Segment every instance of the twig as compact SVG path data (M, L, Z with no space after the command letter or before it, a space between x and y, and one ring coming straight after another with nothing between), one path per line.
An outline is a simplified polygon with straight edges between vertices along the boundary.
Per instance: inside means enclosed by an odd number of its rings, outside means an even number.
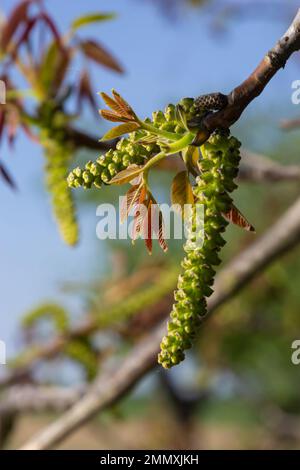
M135 347L114 372L110 371L102 376L80 400L68 411L57 420L27 442L21 449L28 450L39 450L51 448L88 420L96 413L111 405L118 400L142 378L155 364L161 338L165 332L166 327L165 320L158 328L151 332ZM229 299L240 290L260 271L266 267L276 258L295 246L300 240L300 197L273 226L259 239L234 259L228 265L217 277L215 285L215 291L208 303L208 316L218 307Z
M203 124L204 129L208 135L218 128L228 128L234 124L239 118L247 106L261 93L272 78L280 69L284 67L287 61L294 52L300 50L300 8L287 31L269 52L264 57L257 67L245 81L230 92L228 96L228 105L223 109L215 113L211 113L204 119Z

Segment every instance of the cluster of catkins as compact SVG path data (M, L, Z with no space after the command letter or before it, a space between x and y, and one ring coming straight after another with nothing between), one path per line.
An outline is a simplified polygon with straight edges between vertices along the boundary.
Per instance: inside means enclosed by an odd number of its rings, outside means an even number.
M82 187L89 190L92 186L99 188L104 184L108 184L112 177L122 170L126 169L129 165L134 164L141 165L152 155L155 147L153 144L145 146L134 143L129 139L122 138L118 143L115 150L110 149L106 154L102 155L94 162L90 161L86 163L84 169L77 167L69 174L67 180L69 187L74 188ZM133 138L134 134L129 137Z
M75 168L69 175L67 180L69 187L74 188L82 187L86 189L93 187L99 188L104 184L108 184L113 177L119 172L125 169L131 164L142 165L154 155L159 152L159 146L154 142L150 142L147 140L152 133L144 129L140 129L129 134L128 138L123 138L117 143L115 151L111 149L94 162L88 161L83 169L79 167ZM181 122L176 115L176 108L172 103L166 107L165 112L159 111L153 112L152 117L152 121L148 118L143 121L147 124L151 124L159 131L170 132L179 134L183 134L186 130ZM201 114L195 105L193 98L184 98L179 103L185 114L188 123L194 126Z
M65 129L67 125L66 116L60 111L50 101L43 104L39 113L40 141L44 149L44 153L46 160L45 166L46 182L46 186L51 196L54 216L58 224L59 230L64 241L70 245L75 245L78 240L78 228L73 197L66 180L68 174L70 161L74 151L73 146L65 139Z
M240 157L239 148L241 143L236 139L220 133L215 133L201 148L202 157L199 162L201 174L197 179L193 190L196 202L190 216L190 232L184 248L186 255L182 263L183 273L179 276L177 288L174 295L175 301L171 314L171 319L168 325L168 332L161 342L161 350L158 360L163 367L169 368L184 360L184 351L190 347L203 317L207 313L206 298L213 292L211 288L214 279L215 271L213 267L221 263L218 254L225 242L221 234L225 229L228 222L223 215L230 210L232 200L228 193L232 192L236 187L233 180L237 176ZM204 228L197 216L197 204L204 204ZM199 233L203 230L203 238Z
M207 311L206 298L211 295L215 272L214 267L220 263L218 253L225 242L222 236L228 222L224 216L231 208L232 200L229 195L236 187L233 179L237 176L240 157L239 149L240 142L229 135L229 131L216 131L201 147L200 158L196 164L198 175L193 188L194 202L189 221L189 236L184 247L186 255L182 263L183 271L179 278L167 334L162 341L158 361L164 368L169 368L184 360L184 351L191 346L201 320ZM68 186L75 188L80 187L89 188L93 185L97 187L107 183L120 171L133 164L142 165L167 147L168 137L170 142L174 141L174 133L180 138L189 133L196 134L201 125L201 121L208 109L201 107L198 99L183 98L176 107L171 104L166 107L165 112L159 111L153 113L152 120L147 118L141 128L130 133L128 138L124 138L119 141L115 150L110 150L94 162L88 162L84 169L76 168L68 176ZM204 221L199 220L197 209L201 203L204 208ZM203 233L202 242L199 241L199 232ZM214 109L215 96L213 102L209 109Z

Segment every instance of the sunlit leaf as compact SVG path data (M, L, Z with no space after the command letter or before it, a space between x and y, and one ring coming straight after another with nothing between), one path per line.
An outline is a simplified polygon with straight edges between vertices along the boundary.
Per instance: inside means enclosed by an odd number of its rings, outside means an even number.
M190 183L187 171L180 171L174 178L172 183L171 192L171 198L172 204L180 206L182 216L184 213L184 204L194 204L194 198L191 184Z
M71 26L73 30L75 30L79 28L96 22L100 22L114 19L117 15L114 13L93 13L91 14L85 15L77 18L72 22Z
M129 167L124 170L123 170L116 175L110 180L109 184L113 184L120 185L129 182L133 179L138 175L143 172L143 167L139 167L138 165L130 165Z
M134 131L140 127L139 124L132 122L128 122L115 127L107 132L101 139L101 141L110 140Z
M236 207L232 204L230 211L223 215L230 222L248 231L250 231L255 232L255 228L253 226Z

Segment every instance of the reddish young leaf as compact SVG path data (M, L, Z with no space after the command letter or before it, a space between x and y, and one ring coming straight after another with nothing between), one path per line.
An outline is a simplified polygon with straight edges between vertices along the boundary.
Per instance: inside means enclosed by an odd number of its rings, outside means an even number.
M154 225L153 223L153 229L156 234L158 238L159 244L163 251L166 252L168 249L168 247L164 237L164 226L162 213L159 207L155 201L154 202L156 203L152 205L153 216L154 222L158 221L158 227L155 222Z
M152 254L152 201L150 198L147 210L147 214L145 218L144 217L143 227L143 231L145 244L149 254Z
M124 197L123 197L121 205L120 214L120 220L122 224L125 221L129 214L132 208L138 203L142 187L141 185L134 185L129 189Z
M133 241L137 239L140 234L141 234L144 221L147 214L147 209L149 201L147 189L143 186L139 195L138 201L135 207L134 216L134 220L132 234L132 239Z
M77 108L78 112L82 112L82 104L83 100L87 100L89 103L91 107L94 112L97 112L97 105L92 88L91 82L90 81L90 77L87 71L85 70L81 73L78 90L77 104Z
M180 206L182 215L184 215L184 204L194 204L194 198L191 184L190 183L188 173L187 171L180 171L174 178L172 183L171 192L171 200L172 204Z
M248 221L238 209L232 204L230 211L225 214L223 214L226 219L230 222L248 231L250 231L255 232L255 228Z
M40 140L38 136L32 132L30 128L27 124L23 123L21 123L21 126L26 135L34 142L36 143L40 143Z
M119 73L123 73L123 69L116 59L104 48L100 44L93 40L81 41L80 46L85 56L99 64L100 64Z
M15 190L17 189L16 185L14 181L2 163L0 163L0 175L3 179L11 188Z
M109 110L103 109L105 110L100 109L102 110L99 110L100 115L105 119L112 122L130 122L132 118L128 118L123 116L118 115L114 112Z
M17 5L8 18L6 23L2 30L0 41L0 47L3 51L6 49L13 37L13 36L18 28L27 18L27 14L28 8L30 4L34 0L24 0L19 4Z
M26 22L26 24L25 28L20 37L16 43L11 53L12 57L15 58L21 45L29 40L29 36L33 29L38 19L38 17L34 17Z
M39 18L44 21L49 28L52 33L53 37L55 38L57 42L60 46L62 48L64 47L62 43L61 35L60 34L57 28L57 27L52 19L47 13L43 12L39 14Z
M100 140L100 141L111 140L134 131L140 127L141 126L137 123L133 122L128 122L115 127L109 130Z
M10 108L7 114L7 128L9 145L12 146L14 142L18 126L19 126L20 120L20 115L17 108L15 106L14 108Z
M112 93L116 102L117 102L120 107L124 113L125 114L126 114L129 116L135 117L135 113L134 113L132 108L115 89L112 89Z

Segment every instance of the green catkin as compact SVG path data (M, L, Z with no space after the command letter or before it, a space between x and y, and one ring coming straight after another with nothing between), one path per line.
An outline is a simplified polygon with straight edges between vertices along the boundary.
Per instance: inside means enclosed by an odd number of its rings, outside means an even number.
M194 193L196 201L190 216L190 234L184 247L186 255L182 263L183 273L179 276L177 288L174 295L175 301L171 314L171 319L168 325L168 332L161 342L161 351L158 357L158 361L164 368L169 368L181 362L184 358L184 351L190 348L199 326L202 318L207 312L206 298L213 292L211 288L215 273L213 266L218 265L220 261L218 254L225 242L221 235L228 223L223 216L230 208L232 201L228 193L232 192L236 187L233 180L237 176L240 157L239 151L240 143L236 138L220 133L216 133L201 147L202 157L199 163L201 176L197 178ZM195 246L196 232L196 216L197 204L204 204L204 239L201 247Z
M67 125L66 118L63 112L56 109L51 102L44 105L40 110L40 123L41 129L40 136L40 140L43 147L46 160L45 166L46 182L47 189L51 196L54 216L57 222L62 239L69 245L75 245L78 241L78 228L73 197L66 180L68 173L70 161L74 153L74 149L72 145L65 140L65 129Z

